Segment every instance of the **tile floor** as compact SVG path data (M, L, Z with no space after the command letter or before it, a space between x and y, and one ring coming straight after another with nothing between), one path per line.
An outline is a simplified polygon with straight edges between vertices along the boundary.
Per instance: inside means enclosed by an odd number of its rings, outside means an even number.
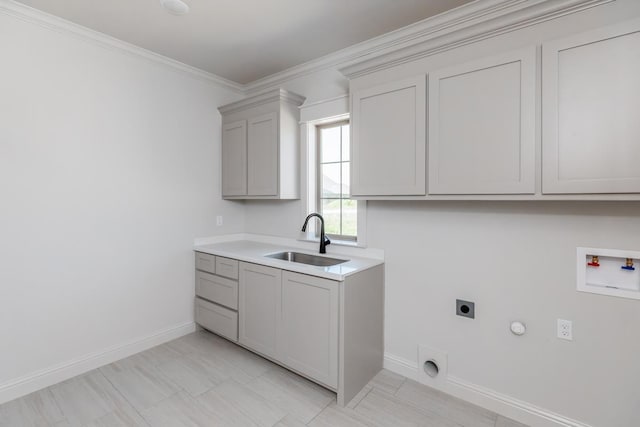
M41 426L89 426L94 427L149 426L190 427L194 426L329 427L355 426L390 427L414 426L453 427L523 427L523 425L486 410L446 395L385 370L381 371L346 408L337 407L333 393L215 335L200 331L138 354L0 406L0 426L20 427Z

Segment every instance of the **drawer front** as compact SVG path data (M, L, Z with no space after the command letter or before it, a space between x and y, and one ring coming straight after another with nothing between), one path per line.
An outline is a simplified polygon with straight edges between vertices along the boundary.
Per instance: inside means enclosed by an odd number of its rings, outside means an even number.
M214 255L206 254L207 253L195 252L195 266L197 270L205 271L210 273L215 274L215 268L216 260Z
M208 300L214 302L232 309L237 310L238 306L238 282L204 272L198 271L196 273L196 295Z
M238 313L228 309L206 301L196 297L195 306L195 319L197 323L206 329L236 342L238 337Z
M238 261L232 259L220 257L216 257L216 267L215 267L217 275L226 277L237 280L238 278Z

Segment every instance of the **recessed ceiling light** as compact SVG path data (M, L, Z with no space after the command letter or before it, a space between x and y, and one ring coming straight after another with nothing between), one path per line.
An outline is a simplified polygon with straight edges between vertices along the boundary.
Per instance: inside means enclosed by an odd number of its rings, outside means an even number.
M174 15L184 15L189 12L190 8L187 4L180 0L160 0L161 5L170 13Z

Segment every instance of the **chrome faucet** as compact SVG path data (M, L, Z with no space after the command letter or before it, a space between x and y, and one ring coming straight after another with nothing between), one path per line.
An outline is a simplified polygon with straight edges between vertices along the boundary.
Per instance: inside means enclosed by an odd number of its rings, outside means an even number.
M320 236L320 242L319 253L324 254L326 253L326 246L330 244L331 242L329 238L325 236L324 225L324 219L320 214L316 213L310 213L306 218L302 227L302 232L306 232L306 228L309 221L312 217L317 217L320 221L321 225Z

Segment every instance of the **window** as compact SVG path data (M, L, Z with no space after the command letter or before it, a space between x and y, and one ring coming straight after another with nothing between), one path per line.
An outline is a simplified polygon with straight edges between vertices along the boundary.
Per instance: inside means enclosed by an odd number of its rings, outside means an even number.
M349 121L343 121L317 126L317 210L323 217L325 221L325 233L332 239L357 241L358 218L357 209L357 201L350 199L350 154Z

